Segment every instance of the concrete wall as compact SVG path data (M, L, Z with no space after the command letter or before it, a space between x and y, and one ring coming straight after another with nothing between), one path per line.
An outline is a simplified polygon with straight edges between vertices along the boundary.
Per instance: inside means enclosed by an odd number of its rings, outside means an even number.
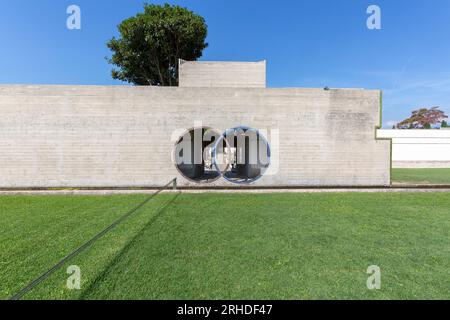
M392 154L393 158L393 168L450 168L450 130L378 130L378 137L383 138L392 138L393 148Z
M279 169L277 174L264 176L253 185L258 186L325 186L384 185L390 184L390 141L375 140L375 130L380 118L380 92L367 90L277 89L140 87L118 86L0 86L0 188L50 187L107 187L162 186L174 177L178 177L180 186L192 186L196 185L181 177L171 160L175 140L187 129L201 124L221 130L243 125L258 129L279 130L279 148L272 148L273 155L278 154ZM221 178L212 185L235 186Z
M266 61L254 62L238 62L194 61L188 61L180 60L179 73L179 87L233 87L262 88L266 87Z

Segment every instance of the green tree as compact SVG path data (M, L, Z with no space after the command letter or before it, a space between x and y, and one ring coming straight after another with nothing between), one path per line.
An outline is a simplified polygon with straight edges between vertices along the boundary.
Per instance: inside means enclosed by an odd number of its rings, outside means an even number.
M446 127L444 128L449 127L447 121L443 120L441 124L441 127Z
M207 34L207 25L202 17L185 8L178 6L144 4L144 13L139 13L135 16L125 20L118 26L120 38L113 37L107 44L108 48L114 53L108 62L118 67L112 70L112 78L139 85L178 86L178 59L193 61L201 57L203 50L209 45L205 42Z

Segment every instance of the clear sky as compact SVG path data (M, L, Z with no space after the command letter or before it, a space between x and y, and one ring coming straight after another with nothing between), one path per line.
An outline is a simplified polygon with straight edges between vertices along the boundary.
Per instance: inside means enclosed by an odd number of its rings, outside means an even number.
M268 63L268 86L275 87L358 87L384 90L384 126L392 126L392 122L405 119L413 108L439 106L450 115L450 0L444 0L277 0L197 0L163 1L117 0L16 0L2 2L0 9L0 84L124 84L110 78L111 67L104 58L111 55L104 43L117 33L117 25L124 19L141 11L144 2L157 3L169 2L187 7L204 17L209 27L208 45L201 60L231 60L254 61L266 59ZM66 8L73 3L81 7L82 30L67 30L66 25ZM381 8L382 30L369 30L366 25L367 7L373 3Z

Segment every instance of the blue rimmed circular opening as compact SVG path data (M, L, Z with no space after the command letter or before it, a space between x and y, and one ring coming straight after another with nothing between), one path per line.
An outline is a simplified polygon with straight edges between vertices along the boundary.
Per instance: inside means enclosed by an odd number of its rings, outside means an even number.
M218 172L227 180L236 184L248 184L253 183L259 180L270 166L271 154L270 146L267 140L258 130L245 126L241 126L226 130L215 143L212 152L212 162ZM220 161L218 155L221 154Z

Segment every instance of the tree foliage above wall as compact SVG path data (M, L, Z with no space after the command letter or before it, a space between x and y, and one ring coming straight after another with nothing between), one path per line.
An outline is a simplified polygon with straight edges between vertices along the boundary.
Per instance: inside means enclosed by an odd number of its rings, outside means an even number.
M113 54L109 62L118 68L112 69L112 78L139 85L178 86L178 59L190 61L196 60L202 56L202 51L209 45L205 42L207 34L207 25L202 17L185 8L178 6L145 4L144 12L123 21L118 27L120 38L113 38L106 44Z
M425 108L422 108L418 110L413 111L410 117L398 123L396 127L402 129L428 129L437 124L441 123L445 119L449 117L442 111L438 107L433 107L429 109Z

